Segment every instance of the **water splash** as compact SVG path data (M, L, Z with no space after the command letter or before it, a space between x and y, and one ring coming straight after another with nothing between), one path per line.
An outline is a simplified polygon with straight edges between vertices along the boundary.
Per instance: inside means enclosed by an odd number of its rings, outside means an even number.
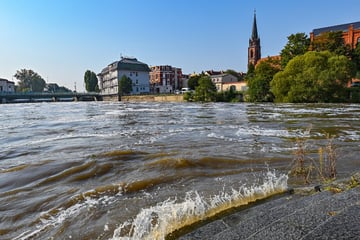
M169 234L184 227L213 216L226 210L244 205L285 191L287 187L288 176L283 174L278 175L274 172L268 171L264 176L262 184L250 186L243 186L238 189L233 189L229 192L222 192L217 195L206 198L202 197L198 192L188 192L182 202L178 202L177 198L167 200L154 206L142 210L134 219L121 224L114 232L112 240L127 240L150 239L155 239L162 240Z

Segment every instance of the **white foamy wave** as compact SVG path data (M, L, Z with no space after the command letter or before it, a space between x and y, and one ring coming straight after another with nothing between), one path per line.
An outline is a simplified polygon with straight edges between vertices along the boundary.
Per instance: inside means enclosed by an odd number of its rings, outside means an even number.
M236 135L241 137L249 135L269 136L284 137L291 137L292 135L287 130L273 129L265 129L258 126L255 126L251 127L242 127L237 130Z
M202 196L197 192L188 192L183 201L178 201L176 198L168 200L151 207L141 210L139 214L132 220L122 224L114 232L112 240L123 240L156 239L161 240L174 231L190 225L202 220L213 216L219 213L232 208L241 206L285 191L287 187L287 182L288 176L283 174L278 175L274 172L267 172L263 180L262 184L254 186L243 186L238 189L234 189L230 192L222 192L217 195L206 198Z

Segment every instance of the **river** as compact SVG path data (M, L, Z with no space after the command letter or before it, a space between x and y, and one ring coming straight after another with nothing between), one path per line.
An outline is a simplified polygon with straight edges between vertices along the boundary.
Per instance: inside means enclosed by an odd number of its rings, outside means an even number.
M311 157L315 159L319 147L325 146L330 134L336 147L338 177L346 176L360 169L359 159L360 131L360 105L328 104L276 104L214 103L205 104L189 103L133 103L111 102L73 102L59 103L0 104L0 239L163 239L170 233L182 227L193 224L226 210L282 192L290 186L301 184L288 176L296 148L296 139L303 139Z

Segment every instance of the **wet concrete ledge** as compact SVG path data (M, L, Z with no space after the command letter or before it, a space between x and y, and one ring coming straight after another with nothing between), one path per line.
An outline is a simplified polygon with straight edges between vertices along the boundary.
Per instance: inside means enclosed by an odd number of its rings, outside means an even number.
M272 239L277 240L300 239L308 240L313 239L360 239L360 187L358 184L360 181L360 174L358 173L351 178L337 181L325 186L320 187L321 193L313 187L294 189L293 194L285 194L273 200L261 202L250 207L219 218L204 225L175 239L187 240L200 239L218 240L223 239L231 240L246 239Z

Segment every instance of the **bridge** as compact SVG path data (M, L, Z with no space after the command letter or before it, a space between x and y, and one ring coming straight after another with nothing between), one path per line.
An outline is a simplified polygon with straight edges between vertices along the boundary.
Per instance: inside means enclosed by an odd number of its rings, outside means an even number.
M0 92L0 103L13 103L44 102L77 101L102 101L102 97L99 93L91 92L86 93L70 92L53 92L55 93L47 92L40 92L18 93L10 93Z

